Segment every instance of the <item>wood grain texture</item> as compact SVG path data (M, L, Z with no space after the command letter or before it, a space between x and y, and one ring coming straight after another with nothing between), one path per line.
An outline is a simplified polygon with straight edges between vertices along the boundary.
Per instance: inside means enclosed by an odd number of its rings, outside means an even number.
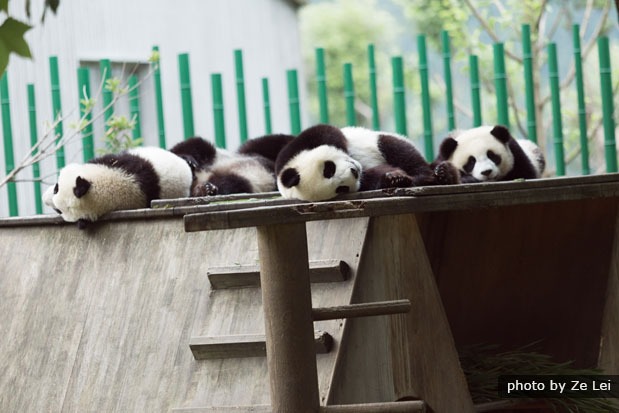
M431 192L423 196L405 196L408 192L402 190L401 195L390 198L358 199L289 205L256 207L250 210L242 209L203 213L188 214L184 217L186 230L190 232L208 230L239 228L284 223L306 222L310 221L390 215L436 211L480 209L576 200L610 198L619 197L619 181L616 180L588 183L582 179L572 185L557 184L550 180L540 180L540 185L513 187L514 183L507 189L496 188L492 190L450 193L446 190Z
M323 308L314 308L312 311L313 320L317 321L322 320L341 319L398 314L410 312L411 306L410 300L394 300L392 301L385 301L370 303L351 304L346 306L342 306Z
M266 354L266 340L264 335L256 334L251 335L241 335L206 337L192 337L189 343L190 348L196 360L253 357L264 357ZM317 354L325 354L331 351L333 339L328 333L321 331L316 331L314 334L314 346Z
M389 299L409 299L413 307L409 314L348 320L346 337L342 345L345 349L338 361L338 373L335 378L328 405L339 404L391 401L406 397L422 398L434 412L473 412L473 407L464 377L459 365L458 357L422 240L413 214L372 218L359 270L355 302L364 302Z
M615 230L617 199L594 199L586 200L515 206L486 210L456 211L424 214L420 221L427 249L456 342L460 346L484 343L502 345L506 350L540 341L536 349L551 355L558 361L574 360L577 366L590 368L597 364L601 323Z
M219 267L209 267L207 274L212 289L260 287L260 271L258 265L242 265L238 265ZM332 259L334 260L328 260L310 261L309 265L310 277L310 282L314 283L325 282L337 282L345 280L349 276L350 270L349 266L342 260Z
M344 405L324 406L320 408L320 413L422 413L426 412L425 403L422 401L404 401L400 402L373 403L363 404L352 404Z
M599 355L597 362L597 367L601 369L607 374L615 375L619 373L619 213L615 222L613 246L611 256L607 287L605 297L604 311L602 321Z

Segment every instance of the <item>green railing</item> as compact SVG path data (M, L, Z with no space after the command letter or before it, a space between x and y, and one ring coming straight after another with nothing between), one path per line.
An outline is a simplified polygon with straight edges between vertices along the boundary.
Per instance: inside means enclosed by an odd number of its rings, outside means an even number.
M374 45L367 46L367 67L357 68L348 62L342 66L343 95L335 97L328 94L327 68L334 63L326 61L324 48L315 49L315 71L308 85L316 89L317 107L316 121L328 123L333 119L329 109L341 104L345 114L344 124L355 125L360 123L357 105L360 91L369 92L367 123L376 130L381 128L381 112L390 114L395 132L421 141L422 151L428 160L434 159L434 146L442 137L435 133L433 123L438 105L443 107L439 124L449 129L479 126L483 123L509 125L520 121L510 108L510 80L507 75L505 46L501 43L492 44L494 74L491 79L482 80L479 57L474 54L469 54L466 66L456 60L452 54L449 34L442 30L439 41L439 59L429 60L425 35L417 36L417 66L409 63L409 56L391 57L391 87L387 90L378 87L378 73L390 69L378 67ZM243 51L233 50L234 73L228 75L235 81L238 113L239 143L252 137L275 132L301 133L302 127L302 105L297 69L285 70L288 108L278 108L278 112L287 112L290 124L274 126L269 79L265 77L254 80L245 78ZM535 70L530 26L523 24L521 42L524 92L522 98L526 111L526 122L520 129L533 141L537 142L544 131L540 128L539 111L536 93L542 83L547 85L549 93L551 129L548 148L553 155L554 173L561 176L567 173L563 122L566 116L560 107L567 94L561 88L556 44L551 43L541 52L546 54L548 71L547 78ZM616 128L609 38L602 37L597 40L599 67L599 93L604 141L605 167L606 172L617 172ZM580 29L579 25L573 25L572 32L575 95L577 99L577 119L570 119L572 125L578 123L578 141L582 174L592 173L588 137L587 99L592 98L585 95ZM173 133L176 137L186 138L195 135L189 53L177 55L182 129ZM226 126L224 112L224 78L227 74L211 73L213 138L218 147L226 148ZM4 169L8 174L15 166L8 79L6 74L0 82L0 93L4 150ZM166 148L163 89L161 77L159 47L153 46L159 58L151 64L155 114L158 146ZM55 124L54 139L59 139L64 135L58 59L53 55L49 60L52 108ZM144 118L140 113L151 102L139 102L142 79L136 74L129 79L129 116L136 121L133 138L141 137ZM33 84L27 86L30 145L35 146L39 138ZM77 72L78 96L83 104L91 95L91 81L88 67L80 67ZM95 157L93 128L91 122L81 131L83 162ZM470 123L456 125L456 100L459 95L470 95ZM407 120L412 116L407 107L411 72L419 78L419 96L409 96L414 103L413 112L420 108L420 118L409 126ZM41 166L37 162L31 166L36 213L41 213ZM8 210L10 215L18 215L16 182L10 182L1 191L8 194ZM104 110L103 120L107 121L114 112L114 94L109 88L101 87ZM263 112L264 130L250 132L248 124L248 108ZM496 100L487 103L492 109L483 117L482 90L489 84L493 85ZM108 58L99 61L102 79L95 79L97 85L112 78L112 64ZM245 91L247 83L260 81L261 94L257 101L248 101ZM56 152L56 171L45 171L44 175L51 176L66 163L63 148ZM468 80L455 82L452 78L454 65L468 73ZM429 78L441 69L429 65L442 64L442 81L439 89ZM380 96L390 96L392 106L379 108ZM362 84L353 74L367 70L367 84ZM88 121L93 120L84 105L79 103L80 115ZM200 115L206 114L204 104L200 106ZM26 154L17 153L19 159Z

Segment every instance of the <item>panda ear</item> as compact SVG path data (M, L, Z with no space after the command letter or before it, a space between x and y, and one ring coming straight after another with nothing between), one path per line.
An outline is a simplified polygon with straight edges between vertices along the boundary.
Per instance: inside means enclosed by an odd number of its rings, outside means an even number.
M450 158L453 153L458 145L458 143L455 139L450 136L446 138L445 138L441 144L440 146L439 153L442 158L446 160Z
M510 139L512 138L509 131L506 127L501 125L497 125L492 129L490 133L494 136L501 142L505 144L507 144Z
M73 187L73 192L76 197L79 198L83 197L88 191L91 186L91 183L85 179L81 178L83 177L78 176L76 179L76 183L74 189Z
M298 185L300 181L300 176L295 168L286 168L281 174L281 178L280 178L283 185L288 188Z

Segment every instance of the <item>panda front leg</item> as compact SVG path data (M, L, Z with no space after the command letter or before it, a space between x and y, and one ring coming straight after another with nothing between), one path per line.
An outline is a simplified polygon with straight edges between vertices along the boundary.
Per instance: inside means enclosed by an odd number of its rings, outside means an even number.
M400 188L414 186L414 179L401 169L388 165L380 165L375 167L364 170L361 177L360 191L374 190L388 188L398 187Z

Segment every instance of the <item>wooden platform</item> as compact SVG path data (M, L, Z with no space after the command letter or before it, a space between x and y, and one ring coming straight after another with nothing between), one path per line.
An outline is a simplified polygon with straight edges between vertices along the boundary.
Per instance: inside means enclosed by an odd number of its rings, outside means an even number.
M346 262L347 274L332 275L311 285L311 305L316 308L408 298L413 308L406 314L313 322L313 330L325 332L334 339L330 351L316 354L318 402L322 407L419 399L436 412L474 411L457 358L457 345L485 342L513 347L539 340L544 350L560 361L573 360L581 367L601 366L609 374L619 374L619 297L617 227L619 175L614 174L589 177L446 187L430 187L359 194L324 203L291 202L267 196L246 201L217 199L165 201L156 209L115 212L87 232L52 217L0 219L0 310L4 316L0 320L0 411L272 411L267 361L258 350L265 333L261 291L256 282L255 268L260 262L256 227L299 226L307 233L307 269L311 262ZM189 344L198 337L225 341L237 335L244 336L252 355L196 360ZM213 288L208 278L214 267L251 269L239 285L236 278ZM411 402L397 411L421 411L423 405Z

